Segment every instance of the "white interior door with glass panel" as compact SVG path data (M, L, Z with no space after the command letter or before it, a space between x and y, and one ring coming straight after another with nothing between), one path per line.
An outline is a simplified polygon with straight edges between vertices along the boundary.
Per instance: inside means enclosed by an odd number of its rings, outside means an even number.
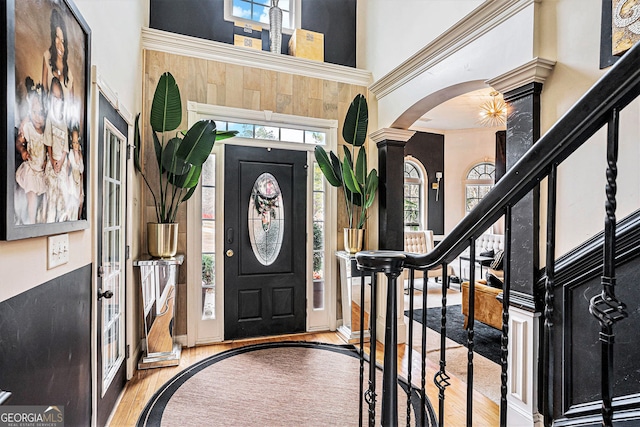
M105 119L104 158L104 171L102 189L102 251L101 264L99 273L102 284L102 292L112 291L113 297L102 300L102 315L100 320L102 329L102 340L103 390L106 390L124 358L124 300L123 296L125 256L123 243L125 239L124 208L124 199L125 189L123 185L126 145L126 139L109 121Z
M190 268L188 274L188 304L187 345L193 345L221 341L224 336L224 261L225 257L224 206L225 201L224 188L224 144L241 144L247 146L306 151L308 169L306 186L307 190L307 254L306 269L307 331L324 330L334 330L336 326L336 298L334 262L334 255L337 245L334 231L336 222L334 202L336 190L327 185L315 161L313 150L318 144L335 150L337 135L337 121L307 118L268 112L261 112L193 103L189 103L189 125L201 119L214 119L219 130L236 130L240 133L234 138L216 143L208 161L203 166L201 183L195 196L188 203L187 212L190 223L200 223L201 227L187 234L187 252L202 254L201 269Z
M98 342L97 365L98 370L97 399L97 424L103 425L113 408L126 382L125 363L125 276L126 260L125 256L126 226L125 216L126 206L126 154L127 140L123 133L128 131L128 125L107 100L100 94L100 112L103 118L99 124L100 144L98 148L98 157L100 161L98 168L97 232L98 279L98 298L97 311L98 321L97 336Z

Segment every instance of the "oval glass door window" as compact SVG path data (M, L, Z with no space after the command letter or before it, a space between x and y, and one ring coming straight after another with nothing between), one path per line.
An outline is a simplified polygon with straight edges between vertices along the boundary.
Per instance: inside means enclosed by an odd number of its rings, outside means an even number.
M281 190L275 177L269 173L263 173L255 181L249 202L248 213L248 227L251 246L258 261L265 266L273 264L277 258L282 246L284 231L284 211Z

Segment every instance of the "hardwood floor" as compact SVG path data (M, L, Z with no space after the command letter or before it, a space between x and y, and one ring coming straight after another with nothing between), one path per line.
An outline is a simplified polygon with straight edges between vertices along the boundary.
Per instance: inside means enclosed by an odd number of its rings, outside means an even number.
M108 425L115 427L135 426L139 416L148 401L163 384L185 368L207 357L230 349L258 343L289 341L302 341L338 344L345 344L335 332L322 332L280 336L255 339L238 340L209 345L183 349L179 366L150 369L137 371L127 384ZM445 410L445 425L456 426L465 425L466 386L462 380L452 376L450 381L451 385L446 389ZM495 403L481 394L477 392L474 396L474 425L487 426L498 426L499 408ZM427 395L438 413L438 391L432 380L438 366L427 359ZM408 362L408 354L407 345L398 345L398 374L406 378ZM413 382L419 385L420 379L421 359L417 351L412 352ZM378 343L376 357L379 364L383 362L383 345ZM364 351L368 352L368 345Z

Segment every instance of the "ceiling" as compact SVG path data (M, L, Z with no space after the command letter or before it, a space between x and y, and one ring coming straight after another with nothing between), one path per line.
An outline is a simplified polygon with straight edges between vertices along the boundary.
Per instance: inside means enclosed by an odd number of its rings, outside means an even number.
M488 87L483 89L470 92L451 99L441 104L429 111L413 124L409 129L421 131L473 129L484 127L479 123L480 115L480 106L491 99L490 93L495 89ZM501 98L502 94L497 97Z

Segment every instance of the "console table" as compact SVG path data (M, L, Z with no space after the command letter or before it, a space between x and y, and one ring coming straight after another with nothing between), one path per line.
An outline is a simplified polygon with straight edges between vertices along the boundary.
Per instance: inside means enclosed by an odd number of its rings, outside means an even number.
M361 304L361 294L360 289L362 281L362 273L357 269L355 255L344 251L338 251L335 254L339 264L340 282L341 289L342 325L338 327L337 331L339 335L349 343L360 341L360 318L354 319L353 313L359 315L364 307L365 318L364 331L364 340L367 342L370 336L369 327L369 315L371 311L370 303L371 299L371 280L370 276L364 276L365 296L364 304Z
M145 351L138 365L138 369L146 369L158 367L179 365L181 350L180 344L174 342L173 336L175 303L176 299L176 285L178 273L178 268L184 261L184 255L177 255L169 259L143 259L134 261L133 265L140 268L145 334L144 338L146 345Z

